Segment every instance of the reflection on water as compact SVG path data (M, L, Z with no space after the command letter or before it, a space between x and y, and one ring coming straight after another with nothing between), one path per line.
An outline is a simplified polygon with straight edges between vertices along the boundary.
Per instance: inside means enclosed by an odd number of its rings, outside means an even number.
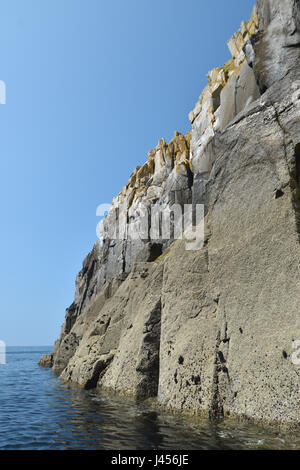
M111 450L142 449L178 450L203 449L283 449L300 448L300 436L287 436L273 435L255 427L247 425L234 426L227 423L214 425L204 420L192 423L171 415L155 411L148 405L136 405L118 398L105 396L93 391L88 392L62 383L49 370L38 368L37 362L41 354L50 351L40 348L9 348L7 355L7 366L0 366L0 404L0 449L107 449Z

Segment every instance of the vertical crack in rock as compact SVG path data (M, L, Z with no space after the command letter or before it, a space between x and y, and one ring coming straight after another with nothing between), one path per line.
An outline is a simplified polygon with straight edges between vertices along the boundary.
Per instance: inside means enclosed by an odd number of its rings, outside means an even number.
M122 259L122 263L121 272L124 273L125 273L126 269L126 256L127 242L128 241L124 240L122 242L122 256L121 254Z
M224 403L232 398L231 386L229 373L227 365L227 360L229 348L230 338L228 335L228 325L225 310L223 306L223 314L222 327L218 332L216 341L215 358L213 381L213 385L211 407L209 411L209 416L211 420L216 420L224 418ZM218 299L218 309L220 309L219 305L220 299Z
M136 370L139 376L139 381L136 394L137 398L152 397L157 397L159 380L159 357L160 347L161 325L161 299L159 299L150 313L143 330L143 336L137 360Z
M299 243L300 241L300 143L297 143L295 147L295 152L294 156L295 160L295 168L294 175L295 187L293 193L294 204L296 221L297 230L299 238Z
M295 148L295 154L296 172L296 179L297 185L300 189L300 143L298 143Z
M213 383L212 398L209 412L209 416L211 420L220 419L224 417L224 411L222 401L220 394L219 381L219 376L221 371L222 363L220 356L219 348L221 343L221 333L219 329L216 341L216 345L215 360L213 376Z

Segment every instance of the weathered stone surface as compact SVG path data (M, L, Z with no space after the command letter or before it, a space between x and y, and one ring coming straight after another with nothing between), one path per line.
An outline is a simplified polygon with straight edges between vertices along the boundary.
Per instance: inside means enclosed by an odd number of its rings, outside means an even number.
M287 74L291 69L299 67L300 51L300 5L299 0L258 0L257 2L259 21L259 32L251 37L247 42L244 49L249 64L253 69L261 91L262 93L273 84Z
M131 302L126 313L126 323L123 329L118 347L113 362L101 381L98 382L98 386L125 394L130 394L138 398L157 396L159 376L160 332L161 310L161 288L162 282L163 266L160 265L149 268L148 278L145 278L140 286L129 294ZM123 374L126 369L127 373Z
M295 220L299 213L299 188L295 187L294 177L300 130L300 101L297 93L291 96L289 89L300 89L299 76L289 77L278 83L247 112L239 116L235 123L214 138L215 164L206 188L208 204L210 236L206 248L198 253L186 253L183 244L178 242L165 263L162 305L160 380L158 398L161 403L170 407L189 411L204 416L238 416L289 427L298 427L300 422L299 367L291 362L292 341L300 335L300 318L298 312L300 280L299 229ZM276 197L278 189L282 191L282 197ZM180 282L177 273L180 269Z
M203 159L207 147L217 131L223 130L234 118L241 111L260 96L253 71L247 64L244 50L244 46L249 43L251 37L257 32L258 24L258 20L256 8L255 7L249 21L241 23L240 29L228 42L228 46L232 55L232 59L223 66L212 70L208 74L208 86L204 89L194 110L188 115L192 125L191 148L191 165L192 169L195 174L203 172Z
M177 242L165 263L164 274L162 304L160 369L160 378L158 394L158 400L162 405L206 416L209 412L212 399L212 393L214 373L215 352L218 328L216 315L217 305L214 301L210 288L207 249L199 252L187 252L183 242Z
M220 108L218 111L219 125L219 129L223 129L233 120L237 113L236 106L236 92L238 87L237 82L238 84L238 79L235 74L230 77L226 87L222 90L220 98L221 103Z
M163 268L162 264L148 263L136 263L127 279L112 298L107 301L99 311L95 321L90 323L76 352L61 375L62 379L74 381L88 389L93 384L126 394L132 394L138 398L157 395L159 371L160 328L161 306L161 289Z
M298 59L299 1L258 0L258 18L255 10L249 22L244 23L228 44L234 58L222 67L208 73L208 85L191 115L192 132L185 136L177 132L169 145L162 138L155 149L149 152L147 162L133 172L128 183L114 200L102 224L103 240L96 243L77 278L74 303L67 310L65 323L51 355L42 358L39 365L52 367L63 379L77 383L86 388L102 388L138 398L155 397L160 405L209 418L237 417L289 429L300 429L299 366L291 361L293 340L300 340L299 294L300 290L300 72ZM137 241L131 235L140 228L143 208L167 208L175 204L205 204L205 243L201 250L188 251L184 240L148 238L148 233ZM123 216L121 228L130 235L120 239L115 236L117 212ZM263 93L260 98L255 76ZM156 228L152 222L149 232Z
M44 354L40 360L39 360L38 364L42 367L48 368L52 368L53 364L53 355L51 354Z
M300 129L300 101L291 96L290 89L300 87L299 73L279 82L247 113L215 140L216 159L214 176L208 184L211 237L208 246L211 283L218 291L219 298L218 305L220 340L227 340L223 345L226 371L218 372L220 402L225 414L232 413L266 421L300 425L299 368L291 362L292 340L300 335L300 318L298 313L300 280L299 273L299 234L295 219L299 210L295 201L295 184L293 175L295 167L295 149L299 141ZM225 325L226 337L222 331L221 317ZM282 191L282 197L275 198L278 190ZM287 353L286 359L282 351Z
M245 61L241 67L239 76L232 75L227 84L221 91L220 100L220 107L217 112L219 123L219 129L221 130L225 128L234 118L238 114L254 101L260 97L259 89L256 83L254 74L252 70Z
M237 82L237 86L235 100L235 115L239 114L242 111L249 106L249 105L260 97L259 89L256 82L255 77L252 70L245 61L241 68L241 70Z

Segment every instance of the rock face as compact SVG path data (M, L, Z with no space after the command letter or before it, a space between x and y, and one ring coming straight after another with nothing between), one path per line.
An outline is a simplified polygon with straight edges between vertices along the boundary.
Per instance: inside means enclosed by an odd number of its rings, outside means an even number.
M286 75L289 71L298 66L300 46L300 31L299 0L258 0L257 4L259 19L259 31L249 39L245 47L248 62L253 68L261 92L263 92L277 81Z
M114 200L100 228L102 238L87 257L77 278L74 302L67 310L65 322L52 354L42 358L40 365L53 368L65 380L75 382L87 389L96 387L138 398L156 397L159 405L205 417L218 418L237 417L289 429L300 428L300 366L294 359L293 342L300 340L300 275L300 73L299 66L300 2L296 0L259 0L248 23L242 22L240 31L228 42L233 60L208 74L208 84L190 117L193 129L186 137L177 132L168 145L163 138L154 150L150 151L146 163L134 171L128 183ZM151 218L152 211L205 203L205 238L201 250L187 250L185 240L175 240L176 222L172 222L171 237L160 236L162 221ZM143 220L149 220L144 236L134 237L144 229Z

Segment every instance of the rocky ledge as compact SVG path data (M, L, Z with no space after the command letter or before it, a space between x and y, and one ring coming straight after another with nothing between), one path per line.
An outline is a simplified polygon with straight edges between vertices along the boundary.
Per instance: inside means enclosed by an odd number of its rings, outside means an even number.
M190 115L191 131L185 136L177 132L170 143L160 140L157 147L149 152L147 162L135 170L128 183L114 200L100 227L101 237L83 263L83 267L77 277L74 303L67 309L65 321L52 353L40 359L40 365L52 368L62 379L76 383L87 389L98 388L140 398L156 397L157 403L168 408L211 418L236 417L288 429L300 429L300 365L294 348L300 338L300 278L299 274L300 248L300 4L299 0L258 0L251 17L228 42L233 59L208 74L208 84ZM174 206L205 204L205 234L203 246L198 250L186 250L186 241L148 236L154 228L151 218L147 236L137 239L131 235L141 226L141 212L154 207L162 210ZM120 230L127 234L123 237L116 236Z

